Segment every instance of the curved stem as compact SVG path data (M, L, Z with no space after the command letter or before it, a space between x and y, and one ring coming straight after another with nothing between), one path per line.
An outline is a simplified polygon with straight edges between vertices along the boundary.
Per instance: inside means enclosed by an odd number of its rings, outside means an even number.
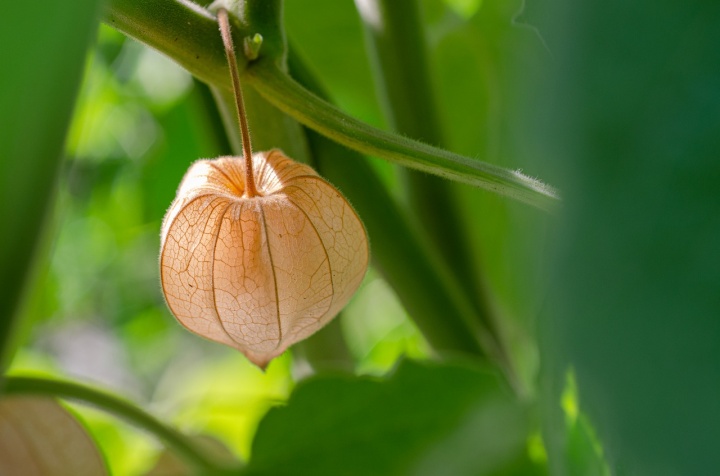
M165 443L165 445L198 469L210 471L219 471L227 469L210 458L194 444L192 440L185 435L159 421L154 417L130 403L113 395L73 382L31 377L16 377L10 376L5 378L2 387L2 393L6 395L19 395L26 394L39 395L74 400L96 407L121 418L136 426L149 432Z
M397 163L404 166L484 188L545 209L551 209L558 200L557 192L550 186L516 171L509 170L433 147L393 134L376 129L352 118L308 92L281 71L272 57L264 58L260 58L249 66L240 58L243 78L273 104L300 122L347 147ZM136 0L109 0L106 18L109 24L168 55L200 79L219 88L230 89L222 43L217 36L217 24L211 13L187 0L155 0L151 2L140 2ZM241 28L241 36L252 35L259 32ZM267 42L271 33L260 31Z
M249 130L242 92L240 84L236 58L228 16L227 10L222 8L217 11L217 16L232 82L238 120L241 135L243 152L245 164L245 190L244 195L251 198L258 195L253 172L252 151Z
M107 0L104 21L110 26L156 49L174 60L199 79L210 85L218 85L230 89L224 50L221 39L217 34L217 20L213 14L189 0L156 0L148 1L126 0ZM241 31L241 37L249 33ZM245 67L241 57L241 67Z
M552 187L521 173L476 160L375 128L351 117L309 92L269 62L258 61L245 69L246 80L271 103L301 123L341 144L366 154L383 158L398 164L464 183L484 188L545 210L551 209L560 197Z

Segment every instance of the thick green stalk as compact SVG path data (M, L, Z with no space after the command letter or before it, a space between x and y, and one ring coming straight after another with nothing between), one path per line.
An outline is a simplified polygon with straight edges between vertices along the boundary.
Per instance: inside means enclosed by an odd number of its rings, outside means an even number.
M441 124L437 110L426 57L425 37L417 0L355 0L364 25L377 89L388 123L400 134L437 146L444 146ZM468 257L468 248L450 187L451 183L429 175L401 168L400 172L406 180L411 207L422 226L450 266L464 284L470 295L475 293L473 272Z
M286 70L287 50L287 41L282 23L283 13L283 0L215 0L207 9L214 14L218 9L223 8L235 15L239 26L248 32L247 39L260 33L262 45L260 49L256 52L261 56L272 59L282 70ZM235 40L238 44L241 37Z
M351 148L412 168L484 188L545 209L551 208L557 201L557 194L551 187L518 172L501 168L376 129L354 119L311 94L288 77L278 65L279 59L272 56L272 49L265 58L261 48L259 57L249 68L240 58L239 67L245 80L261 93L268 101L301 123ZM108 23L170 56L200 79L212 85L229 90L229 80L226 73L224 53L213 16L207 11L184 0L158 0L151 2L139 2L132 0L110 0L107 18ZM240 49L239 39L259 32L236 25L236 43ZM260 32L265 37L271 35L274 28Z
M218 471L226 469L211 459L189 438L183 434L159 421L151 415L130 403L115 396L77 383L72 382L40 378L12 376L5 379L2 389L3 395L39 395L77 401L100 409L117 416L157 437L170 449L180 456L190 464L200 470Z
M149 1L127 0L109 0L106 7L105 22L109 25L167 55L205 83L230 89L224 50L215 16L205 9L188 0L157 0ZM238 26L236 30L236 38L242 38L250 33ZM246 62L242 56L238 59L240 69L244 68Z
M388 121L397 132L424 142L440 146L444 145L441 122L437 111L427 58L425 37L418 0L355 0L364 25L377 86ZM495 338L499 350L502 346L487 298L487 292L477 281L477 273L472 267L469 247L452 191L452 183L430 175L402 168L401 173L406 181L410 204L415 216L456 276L464 291L475 304L479 320ZM496 357L504 359L504 351Z

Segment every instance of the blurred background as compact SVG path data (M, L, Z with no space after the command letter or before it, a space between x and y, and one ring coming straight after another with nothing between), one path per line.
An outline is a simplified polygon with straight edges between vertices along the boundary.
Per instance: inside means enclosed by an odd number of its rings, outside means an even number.
M545 179L562 190L564 209L553 216L470 187L452 185L452 197L459 210L462 237L470 246L465 260L475 279L481 277L518 373L523 402L532 402L537 420L520 449L541 465L550 454L550 474L707 475L720 466L720 272L720 134L719 3L714 0L683 2L664 0L574 2L566 0L543 3L518 0L422 0L431 75L445 148ZM235 351L205 341L181 328L164 305L158 278L159 224L187 167L195 160L228 153L229 145L208 90L170 60L103 25L87 58L46 233L21 313L20 346L9 372L67 377L112 390L185 431L215 436L246 459L257 424L270 407L287 399L297 382L311 371L303 358L285 354L262 373ZM286 0L286 27L294 47L342 110L377 127L389 128L355 2L332 0ZM377 270L370 268L362 287L338 320L358 374L383 375L404 355L420 359L432 356L429 347ZM72 405L97 439L114 475L139 475L152 466L161 449L154 439L103 413ZM31 74L15 83L3 70L0 139L3 154L11 126L55 107L53 95L9 101L20 84L33 93L35 81L53 82L55 77ZM46 193L40 166L21 181L24 161L2 159L1 211L9 229L31 221L17 214L12 197L36 186ZM400 173L386 162L370 161L394 197L409 211ZM462 424L444 445L471 460L478 448L453 444L468 441ZM29 240L6 243L11 234L0 233L1 270ZM0 44L14 44L32 24L0 29ZM0 290L12 290L15 276L3 274ZM34 135L19 138L26 149L37 144ZM49 58L43 43L36 57ZM16 65L30 64L20 52ZM473 419L464 414L471 436Z

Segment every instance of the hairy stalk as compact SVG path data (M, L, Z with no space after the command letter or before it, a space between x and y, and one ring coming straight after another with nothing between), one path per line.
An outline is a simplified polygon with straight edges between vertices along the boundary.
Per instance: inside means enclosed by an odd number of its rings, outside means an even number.
M151 415L130 403L113 395L73 382L31 377L10 376L5 379L2 388L2 393L6 395L40 395L77 401L100 409L113 414L142 429L152 434L162 441L166 446L198 470L209 471L221 471L227 469L214 461L209 457L189 438L183 434L159 421Z
M259 62L248 67L245 72L246 80L270 102L303 124L339 143L362 153L383 158L398 164L460 182L484 188L491 191L546 210L552 209L558 200L558 194L552 187L521 173L469 158L398 135L379 130L347 115L309 92L285 74L269 63Z
M253 169L252 156L252 150L249 130L243 98L242 90L240 84L236 58L228 16L227 10L223 8L218 10L217 15L224 46L232 83L238 121L240 130L245 167L245 190L244 195L251 198L259 195L256 186Z

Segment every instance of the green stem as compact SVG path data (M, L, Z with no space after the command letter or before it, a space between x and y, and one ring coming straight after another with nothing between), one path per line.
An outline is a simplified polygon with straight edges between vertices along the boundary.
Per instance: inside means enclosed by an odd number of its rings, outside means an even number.
M10 376L5 378L1 392L6 395L40 395L73 400L96 407L124 419L134 425L149 432L165 443L165 445L199 470L220 471L227 469L215 462L196 446L190 438L161 422L149 414L128 402L110 394L73 382L46 379L42 378Z
M399 135L379 130L349 116L306 90L287 75L268 62L256 62L245 70L246 81L256 89L271 103L306 126L339 143L362 153L383 158L403 166L434 174L447 179L481 187L494 192L546 210L551 209L558 199L556 191L551 187L518 171L512 171L418 142Z
M261 48L257 53L263 57L270 57L281 69L285 70L287 43L282 21L283 9L283 0L216 0L207 8L213 15L222 8L235 15L240 27L247 30L246 37L252 37L258 33L261 38Z
M347 147L397 163L404 166L484 188L544 209L550 209L559 199L553 188L516 171L509 170L456 154L371 127L354 119L313 95L296 83L282 71L279 59L261 49L260 58L249 66L242 56L238 58L238 67L244 80L259 91L268 101L298 121ZM107 12L107 23L168 55L201 80L222 89L230 89L222 44L213 15L206 10L186 0L155 0L151 2L132 0L110 0ZM268 41L274 30L264 31L250 30L247 25L235 24L236 39L260 32ZM269 44L278 44L276 39Z
M427 57L425 34L418 0L356 0L359 14L363 20L376 83L389 122L400 134L440 146L444 145L441 121L436 106ZM510 376L514 382L512 366L489 301L489 292L480 271L473 269L469 245L452 189L453 183L417 171L405 169L400 171L406 182L411 210L456 277L460 286L474 304L478 321L486 328L492 339L492 349L485 349Z
M439 120L427 59L425 37L417 0L356 0L359 14L364 23L369 55L372 63L376 86L389 123L401 133L430 144L438 145L443 143L442 125Z
M155 0L149 1L127 0L109 0L106 8L105 22L109 25L169 56L199 79L211 85L219 85L229 90L231 86L227 71L224 49L215 16L203 8L188 0ZM234 24L237 38L241 38L250 33ZM244 68L246 62L242 55L238 59L240 71ZM236 45L240 50L242 45Z
M388 121L396 132L433 145L444 146L442 127L436 107L434 91L431 83L426 51L426 43L420 9L416 0L356 0L359 14L363 21L377 90ZM407 184L409 201L417 219L466 289L470 297L476 294L475 280L468 251L468 245L451 189L452 183L430 175L402 168L401 173Z

